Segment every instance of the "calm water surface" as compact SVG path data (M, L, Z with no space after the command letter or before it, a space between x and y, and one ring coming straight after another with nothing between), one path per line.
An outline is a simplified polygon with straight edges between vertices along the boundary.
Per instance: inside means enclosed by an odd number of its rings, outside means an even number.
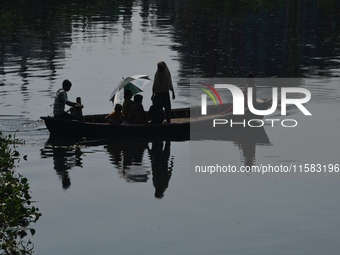
M192 174L191 167L213 157L235 166L269 164L339 164L339 142L338 129L340 121L339 52L340 19L337 4L332 1L277 1L273 4L265 4L259 1L242 1L238 4L222 1L210 4L201 1L155 1L96 1L45 3L36 4L25 1L19 7L7 0L0 4L1 15L0 104L0 131L7 134L17 131L16 136L27 142L18 149L29 159L19 163L18 171L29 179L32 195L43 215L35 225L36 233L33 239L36 254L298 254L336 254L340 247L338 240L340 226L339 211L339 174L262 174L248 173L218 177ZM257 77L310 77L323 79L297 85L311 90L312 98L307 108L314 115L308 119L296 109L288 109L289 117L300 122L296 128L271 127L267 125L264 129L269 140L255 143L234 138L229 141L165 141L159 140L99 141L95 144L88 141L72 146L54 146L49 143L49 134L39 116L51 115L54 94L66 77L74 83L68 97L73 100L80 95L85 106L84 114L112 112L109 95L122 78L135 74L146 74L153 78L158 60L165 60L171 72L177 96L173 108L189 106L190 85L189 79L193 77L244 77L249 70L253 70ZM202 148L201 155L190 162L191 148ZM150 104L151 88L144 92L146 109ZM268 97L268 88L259 86L258 92L261 97ZM212 155L210 148L218 149L219 155ZM279 111L270 117L281 118Z

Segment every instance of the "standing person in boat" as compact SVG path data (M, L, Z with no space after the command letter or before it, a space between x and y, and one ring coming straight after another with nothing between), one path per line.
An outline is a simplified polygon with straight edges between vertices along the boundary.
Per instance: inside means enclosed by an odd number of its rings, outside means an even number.
M165 115L167 123L171 122L170 118L171 106L169 91L172 91L172 97L173 101L175 99L175 95L173 86L170 72L165 62L164 61L160 61L157 65L157 70L155 74L153 86L152 91L152 96L151 101L155 97L157 97L160 103L162 108L164 107L165 111Z
M78 103L69 101L67 96L67 92L71 89L72 84L69 80L65 79L62 84L62 88L57 91L55 97L53 109L53 113L55 118L68 119L77 119L76 117L66 112L65 111L65 104L69 106L83 108L83 105Z
M128 117L130 109L133 104L133 101L131 100L132 96L132 91L128 89L124 91L124 99L122 111L123 112L123 116L126 118Z

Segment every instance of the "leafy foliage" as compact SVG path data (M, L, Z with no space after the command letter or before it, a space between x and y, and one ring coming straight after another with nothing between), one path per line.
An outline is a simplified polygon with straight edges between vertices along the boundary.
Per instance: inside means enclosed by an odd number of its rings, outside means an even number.
M15 254L33 254L33 244L30 240L26 241L25 238L29 232L32 236L35 234L35 230L29 227L30 223L36 222L41 215L38 208L31 205L30 187L27 179L21 175L14 172L15 165L20 159L20 154L13 145L22 142L10 136L6 137L0 131L0 213L0 225L1 229L0 234L0 254Z

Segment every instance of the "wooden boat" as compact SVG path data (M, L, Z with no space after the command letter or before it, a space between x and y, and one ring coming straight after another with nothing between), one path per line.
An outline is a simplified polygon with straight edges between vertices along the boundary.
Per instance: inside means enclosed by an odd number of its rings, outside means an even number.
M134 135L118 136L72 136L50 135L46 143L47 146L56 147L73 147L74 145L85 146L96 146L119 143L129 143L141 141L144 142L163 141L165 140L175 142L194 140L204 140L227 141L231 141L237 143L270 144L270 140L263 126L259 128L231 128L224 132L222 136L220 132L203 132L192 135L188 132L184 132L167 134L162 134L158 133L154 134Z
M250 119L262 119L264 116L256 116L248 111L243 116L235 116L230 112L220 114L227 109L230 109L230 105L222 105L218 106L208 106L208 115L201 116L201 107L193 108L185 108L173 109L171 112L171 123L157 124L124 124L117 126L106 123L105 118L106 114L86 115L82 116L82 121L60 119L48 116L40 118L44 120L45 124L51 135L58 136L87 137L110 137L133 136L154 136L170 136L187 134L189 138L192 125L201 125L205 123L209 125L214 118L223 119L233 119L235 122L241 118ZM259 109L267 109L272 102L268 100L260 103L256 108Z

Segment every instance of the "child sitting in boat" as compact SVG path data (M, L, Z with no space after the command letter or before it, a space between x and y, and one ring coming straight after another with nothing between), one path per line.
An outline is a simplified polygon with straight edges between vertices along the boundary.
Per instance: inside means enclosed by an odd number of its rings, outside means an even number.
M135 95L134 98L134 102L130 109L129 113L128 114L128 123L135 124L143 124L147 123L147 115L142 104L143 96L141 95Z
M123 120L122 109L123 108L121 104L116 104L116 105L113 112L105 117L106 121L112 125L118 125L122 124Z
M150 122L148 123L153 124L162 124L164 120L164 114L163 109L159 98L156 94L152 99L153 104L150 107L148 113L148 115Z

